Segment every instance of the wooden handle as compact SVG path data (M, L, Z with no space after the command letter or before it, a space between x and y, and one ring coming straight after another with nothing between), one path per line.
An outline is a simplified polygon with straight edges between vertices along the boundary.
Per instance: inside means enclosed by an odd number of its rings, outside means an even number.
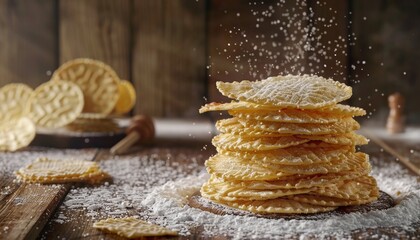
M143 115L138 115L133 117L130 126L126 129L127 136L110 149L110 153L114 155L117 154L121 154L125 153L128 149L140 140L145 141L153 139L155 134L155 130L153 121L150 117Z
M118 155L124 153L141 138L141 136L138 132L134 131L132 131L124 138L115 145L110 149L110 153L113 155Z

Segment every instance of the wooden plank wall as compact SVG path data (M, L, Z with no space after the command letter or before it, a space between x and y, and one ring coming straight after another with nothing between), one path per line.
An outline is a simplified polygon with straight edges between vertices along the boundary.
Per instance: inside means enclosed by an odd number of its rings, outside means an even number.
M206 80L205 56L206 48L206 1L164 0L70 0L0 0L0 87L11 82L23 82L35 87L41 83L49 80L49 75L61 64L71 59L82 57L98 59L112 66L121 78L132 81L137 89L138 97L135 113L144 113L159 117L191 117L199 115L197 109L203 102Z
M225 100L215 88L215 81L230 81L248 79L259 79L282 73L315 73L346 82L354 87L354 95L351 103L366 108L383 119L387 113L386 96L394 91L401 91L408 99L407 110L410 122L420 122L420 116L418 107L419 95L411 89L418 89L420 72L416 65L419 54L416 44L420 38L418 11L420 4L414 2L400 3L378 0L367 3L359 1L309 0L288 1L268 0L262 1L222 0L58 0L0 0L0 86L13 82L24 82L34 87L47 80L50 73L63 62L78 57L89 57L104 61L111 65L123 79L128 79L134 83L139 96L134 113L144 113L159 117L198 117L197 108L206 101L218 101ZM317 41L323 46L325 56L316 61L310 59L310 52L300 50L296 41L302 38L302 28L316 28L323 36L310 44L315 45ZM294 16L300 18L305 15L310 17L296 24L283 25ZM338 35L342 37L340 46L354 45L336 49ZM285 37L283 31L294 34L294 38ZM334 25L325 27L334 15Z
M65 1L59 1L59 15L60 19L59 32L59 40L60 64L75 58L86 57L104 61L112 67L122 79L130 79L130 19L130 1L100 0L79 0Z
M135 80L138 94L146 98L138 100L137 105L141 110L156 115L164 112L166 117L179 117L196 116L205 94L204 90L206 75L206 1L164 0L155 0L151 1L135 1L133 8L136 12L133 23L133 76Z
M49 79L48 74L57 67L58 63L57 23L56 12L56 8L57 4L55 0L0 0L0 86L13 82L24 82L34 87Z

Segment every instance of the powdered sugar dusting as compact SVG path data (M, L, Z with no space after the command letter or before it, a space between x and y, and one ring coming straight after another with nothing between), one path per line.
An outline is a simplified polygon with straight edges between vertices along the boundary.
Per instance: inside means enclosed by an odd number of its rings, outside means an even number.
M208 178L201 165L194 161L189 167L189 173L179 165L167 162L164 155L157 156L152 154L147 156L134 156L118 157L101 162L103 168L114 176L114 183L94 188L85 188L73 189L67 197L61 210L68 208L85 208L90 216L96 219L100 218L133 215L128 209L134 209L135 214L142 218L178 231L183 235L191 234L197 226L207 236L227 236L236 239L264 238L268 239L283 238L335 237L340 238L349 237L353 230L383 227L399 227L407 231L413 230L412 225L420 221L420 188L415 177L409 175L404 168L393 162L385 162L373 156L371 160L381 167L373 167L373 176L377 179L380 189L388 193L399 202L395 207L385 210L378 210L365 213L353 213L342 215L332 215L325 219L300 220L268 219L249 216L229 215L222 216L191 207L186 204L188 197L195 193ZM57 221L66 221L61 214Z
M174 156L170 152L157 154L152 150L150 154L142 155L131 155L107 158L100 162L101 168L113 177L112 183L105 183L104 185L93 188L89 187L71 189L59 210L59 214L66 216L64 212L67 209L86 209L87 215L95 219L99 219L107 217L119 217L131 215L133 209L140 210L142 207L141 202L145 197L154 187L163 185L168 181L187 177L189 175L196 175L203 169L202 164L198 164L196 159L188 159L189 165L182 165L175 161L171 161ZM177 155L177 159L187 158L187 155L181 153Z
M23 167L32 162L39 157L47 157L52 159L71 160L92 160L97 151L98 150L92 149L79 150L73 149L69 149L63 150L44 148L32 148L29 150L23 150L15 152L2 152L0 155L0 174L10 175L15 171L22 167Z
M250 216L228 215L221 216L185 205L188 197L195 193L208 178L204 170L203 162L208 154L188 154L183 150L179 151L174 149L160 150L147 149L142 153L131 155L115 157L103 156L99 162L102 168L113 176L113 181L96 187L76 187L70 190L62 205L57 212L53 221L57 224L65 224L71 221L76 221L68 213L81 210L94 220L110 217L137 216L148 221L159 224L178 231L184 236L194 232L197 226L205 236L225 236L238 239L264 238L268 239L289 238L319 238L326 237L345 238L350 237L353 230L360 231L362 235L367 233L359 229L387 227L397 227L402 231L416 231L420 221L420 187L416 178L411 175L400 165L382 158L381 154L372 154L370 159L374 162L372 175L377 179L380 189L394 197L398 203L395 207L385 210L380 210L363 213L352 213L338 216L332 215L326 219L298 220L272 219L258 218ZM0 156L1 171L14 171L33 160L36 156L42 156L66 158L91 159L97 151L91 150L82 151L76 150L50 150L46 151L22 151L15 153L5 153Z
M155 216L157 222L187 234L188 226L203 225L207 235L215 235L225 234L236 239L249 238L268 238L289 237L298 235L303 236L314 236L319 237L326 236L345 237L353 230L364 228L391 227L401 227L409 229L411 224L420 221L420 189L415 177L409 176L401 166L389 163L386 167L374 168L373 174L378 181L380 188L399 200L399 204L393 208L365 213L354 213L338 216L332 216L326 220L300 220L266 219L244 216L227 215L223 216L213 214L179 204L185 200L194 190L190 184L194 183L197 191L205 180L205 176L192 177L173 182L168 182L163 186L153 190L142 203L150 210L149 214ZM193 219L189 222L183 222L178 219ZM187 189L182 188L187 184L191 186ZM402 193L398 197L398 191Z

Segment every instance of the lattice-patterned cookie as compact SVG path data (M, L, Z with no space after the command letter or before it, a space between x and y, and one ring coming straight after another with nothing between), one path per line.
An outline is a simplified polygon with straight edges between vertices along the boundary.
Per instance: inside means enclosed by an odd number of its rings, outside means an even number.
M235 112L242 112L244 113L255 112L256 115L262 115L270 113L273 115L279 111L285 111L289 112L289 110L295 111L298 110L302 111L302 109L288 108L283 108L274 106L257 104L248 102L240 101L233 101L228 103L219 103L215 102L209 103L203 106L199 110L199 112L202 113L210 111L227 111L231 110ZM327 115L332 116L335 118L362 116L366 114L365 110L361 108L349 106L347 105L337 104L333 105L316 109L305 110L306 113L315 113L323 116Z
M362 175L363 174L359 172L350 171L346 172L334 173L323 174L307 175L290 177L284 180L264 181L230 182L231 183L245 183L248 189L254 189L264 190L270 189L287 189L294 188L292 189L308 188L329 186L334 184L340 182L347 180L354 179Z
M335 173L353 171L351 172L357 171L366 173L370 173L370 166L367 155L362 153L356 153L328 163L305 165L267 165L257 162L251 162L235 157L218 154L208 159L205 164L209 173L223 179L242 181L265 180L277 180L282 178L282 177L294 175L309 175Z
M301 123L331 123L339 121L342 117L337 115L320 112L311 110L291 109L281 109L276 111L248 110L229 110L228 113L233 116L244 119L253 120L273 122Z
M377 187L371 187L369 194L365 195L364 197L360 196L357 196L360 198L353 199L349 199L333 197L324 196L311 194L304 194L298 195L288 196L288 198L302 203L306 203L315 205L319 206L336 207L340 206L359 205L367 203L374 201L378 198L379 194Z
M50 81L39 86L31 95L27 109L28 115L36 124L38 126L54 128L63 126L75 120L79 116L82 111L84 103L83 94L80 88L76 84L65 81Z
M313 190L311 194L338 198L355 200L367 197L371 193L373 188L378 188L375 180L373 177L364 175L356 179L346 180L339 182L333 185L327 186L318 187L314 192Z
M77 84L83 91L85 103L84 105L83 112L87 112L108 114L112 112L119 97L119 91L118 86L119 78L113 69L104 63L96 60L82 58L80 59L75 59L65 63L58 68L54 73L52 77L52 81L61 80L66 80Z
M235 202L225 201L218 201L218 203L226 205L235 208L259 214L270 214L274 213L291 214L304 214L315 213L333 211L337 207L318 206L310 204L299 202L291 199L281 198L275 198L277 199L265 200L236 201Z
M8 121L0 123L0 151L15 151L21 148L28 146L32 141L35 138L36 132L34 123L29 119L25 117L17 119L13 121Z
M338 135L297 135L297 136L307 140L320 141L331 144L340 145L347 145L351 146L358 145L363 145L368 144L369 140L363 136L355 133L351 132L349 133Z
M19 119L25 115L25 109L28 102L30 96L33 90L28 86L24 84L18 83L12 83L4 86L0 89L0 122L15 121Z
M229 133L241 136L256 137L274 137L285 136L292 135L290 134L283 134L274 132L270 132L266 131L256 128L247 128L238 121L238 118L233 118L218 120L216 123L216 128L219 132L224 133Z
M344 155L348 155L350 151L348 147L330 148L304 148L300 146L290 147L281 149L277 149L272 151L255 152L237 151L231 151L218 148L218 152L224 155L238 157L245 160L250 161L265 163L269 165L275 164L286 165L300 165L315 164L331 162L335 159L340 158Z
M314 189L308 188L302 188L296 189L292 188L274 189L248 189L245 183L241 186L229 184L228 182L224 182L212 181L210 181L204 184L201 190L201 192L217 200L227 201L250 200L264 200L273 199L286 196L308 193Z
M228 83L226 82L217 82L216 85L219 91L224 95L230 98L237 100L250 102L265 105L269 105L286 108L314 109L329 106L345 100L351 97L352 93L351 87L333 80L316 76L304 75L299 76L293 75L271 77L261 81L246 81Z
M336 134L342 134L350 132L359 129L360 125L352 118L347 118L333 123L323 124L301 123L302 124L294 123L280 123L272 122L254 121L239 119L238 120L241 124L248 128L252 130L259 130L283 134L317 135Z
M26 182L37 183L55 183L78 182L91 182L95 183L110 177L109 175L101 170L96 162L76 160L60 160L45 158L38 158L37 160L27 166L16 171L16 174L19 179Z
M309 141L311 140L299 138L294 136L275 137L261 137L257 138L253 137L246 137L237 135L229 134L221 134L214 137L212 141L213 145L220 149L230 150L247 151L257 151L272 150L290 147L291 146L295 146Z
M157 236L176 236L179 234L176 232L165 228L158 225L153 224L131 217L124 218L111 218L99 221L94 223L93 227L102 230L112 233L114 233L120 236L131 239L136 238L150 237Z

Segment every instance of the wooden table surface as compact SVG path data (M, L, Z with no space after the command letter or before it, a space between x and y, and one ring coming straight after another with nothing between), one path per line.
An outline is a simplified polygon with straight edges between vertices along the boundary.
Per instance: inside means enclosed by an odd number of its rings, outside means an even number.
M86 210L80 209L65 209L65 214L69 219L63 223L54 220L56 211L73 185L69 184L49 185L28 184L16 182L12 170L0 165L0 239L121 239L115 235L107 234L92 228L93 221L91 217L86 214ZM129 153L133 156L147 156L151 154L161 155L163 160L169 153L172 157L166 160L171 163L179 163L184 172L192 171L191 167L192 159L199 165L204 163L208 156L214 153L214 149L205 137L198 140L193 137L186 141L179 141L174 138L168 141L160 139L158 143L140 148L135 152ZM388 237L392 239L397 238L415 238L420 236L420 223L416 223L412 226L415 231L408 231L397 228L380 228L359 230L352 233L352 237ZM382 151L380 146L373 142L362 150L383 160L397 163L394 156L386 151ZM82 152L85 156L89 156L94 161L102 161L110 157L107 149L91 149L87 150L74 150L74 153ZM178 239L210 239L210 238L202 235L203 229L198 227L191 230L192 235L184 237ZM406 154L407 149L413 150L400 142L392 148L402 154ZM28 148L23 151L28 151L27 156L38 155L46 149ZM211 239L226 239L225 235L211 238ZM58 152L67 150L53 150ZM204 150L203 145L208 145ZM137 208L131 211L138 211Z

